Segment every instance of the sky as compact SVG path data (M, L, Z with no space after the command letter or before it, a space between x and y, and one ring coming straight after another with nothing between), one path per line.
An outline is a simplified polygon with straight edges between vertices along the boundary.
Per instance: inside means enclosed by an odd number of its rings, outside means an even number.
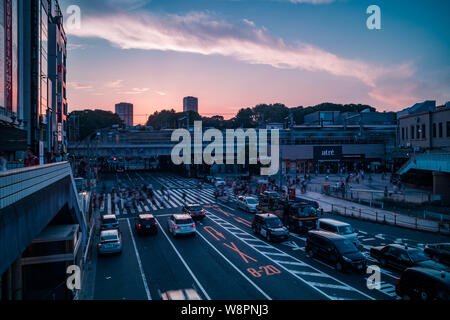
M323 102L370 104L380 111L398 111L423 100L436 100L438 105L450 101L450 1L426 0L181 0L59 0L65 15L65 28L68 35L68 92L69 110L100 109L113 111L117 102L129 102L134 104L134 124L144 124L149 115L159 110L172 108L181 112L183 96L195 96L199 98L199 113L204 116L223 115L226 119L234 116L240 108L251 107L261 103L283 103L289 107L316 105ZM381 15L381 29L370 30L365 23L370 16L366 11L369 5L378 5ZM74 5L81 9L79 17L71 10Z

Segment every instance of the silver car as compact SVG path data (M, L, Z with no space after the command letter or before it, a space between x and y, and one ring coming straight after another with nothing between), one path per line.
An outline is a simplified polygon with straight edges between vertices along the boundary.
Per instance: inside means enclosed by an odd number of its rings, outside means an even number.
M186 214L174 214L169 218L168 223L168 229L170 233L174 236L181 235L190 235L195 236L196 232L196 226L191 216Z
M108 254L121 253L122 251L122 244L120 232L117 230L106 230L101 232L100 237L100 241L98 245L98 251L99 255Z
M255 213L257 212L257 208L256 207L258 206L259 202L256 198L251 197L239 196L237 202L237 208L239 208L243 210L248 212Z
M332 219L324 218L318 219L318 224L317 229L334 233L341 235L353 242L356 247L359 247L360 244L358 238L358 231L352 228L350 224L340 221Z

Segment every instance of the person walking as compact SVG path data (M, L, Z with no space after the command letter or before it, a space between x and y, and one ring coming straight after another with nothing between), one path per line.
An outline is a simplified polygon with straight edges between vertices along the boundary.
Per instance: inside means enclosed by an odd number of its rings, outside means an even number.
M5 157L3 152L0 152L0 171L7 171L7 161Z

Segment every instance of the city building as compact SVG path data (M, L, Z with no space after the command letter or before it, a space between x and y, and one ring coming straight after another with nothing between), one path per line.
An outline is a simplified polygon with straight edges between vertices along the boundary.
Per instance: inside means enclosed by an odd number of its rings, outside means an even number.
M33 1L19 0L2 0L0 4L0 62L0 134L0 151L5 153L8 161L12 163L24 158L26 150L30 148L39 159L42 164L47 162L53 152L65 152L66 148L65 137L65 121L67 113L66 86L66 37L64 32L62 14L57 0L37 0Z
M198 98L189 96L183 99L183 112L192 111L198 113Z
M411 148L416 151L450 151L450 103L440 107L436 107L435 101L431 102L427 101L426 108L417 108L413 109L409 108L404 111L399 112L398 127L398 138L399 146L403 148ZM424 106L425 103L414 105L419 105Z
M122 102L115 105L115 113L118 114L124 123L125 126L132 127L133 125L133 104L129 103Z

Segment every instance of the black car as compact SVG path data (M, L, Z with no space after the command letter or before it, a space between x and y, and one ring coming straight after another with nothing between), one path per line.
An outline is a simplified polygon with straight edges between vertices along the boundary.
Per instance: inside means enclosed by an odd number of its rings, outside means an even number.
M449 272L426 268L418 267L413 267L405 270L397 281L396 290L396 294L405 300L422 300L426 301L441 300L447 301L450 300L450 276Z
M450 243L440 243L436 244L427 244L424 249L424 252L434 260L438 261L439 262L448 266L450 266Z
M283 226L282 222L276 215L270 214L256 214L252 222L252 229L255 234L258 234L266 238L268 241L285 240L289 238L289 232L287 228Z
M183 208L183 213L190 215L194 220L202 220L205 218L206 214L206 212L201 205L197 204L185 204Z
M370 250L370 256L379 261L382 267L390 267L401 271L411 267L423 267L441 270L446 270L448 267L433 260L422 251L416 248L410 248L404 245L396 244L389 244L391 245L384 246L372 247Z
M157 234L158 230L158 224L156 220L153 215L149 214L140 214L136 219L135 225L136 229L138 235L149 234Z
M363 272L366 270L367 260L363 254L358 249L351 240L349 240L343 236L331 232L315 230L312 230L307 233L307 238L305 244L305 249L306 255L310 258L316 256L333 264L338 271L350 271L354 270L359 272Z

